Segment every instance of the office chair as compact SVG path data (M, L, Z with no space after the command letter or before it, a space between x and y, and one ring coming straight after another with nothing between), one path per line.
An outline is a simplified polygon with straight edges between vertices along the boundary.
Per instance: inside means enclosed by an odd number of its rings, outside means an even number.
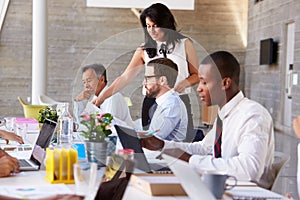
M60 102L53 99L46 95L40 95L39 97L39 101L41 105L54 106L59 104L63 102Z
M274 170L275 174L275 178L271 187L270 186L270 190L274 191L274 189L279 177L282 170L289 160L290 158L290 156L282 152L275 151L274 154L274 161L272 165L272 169Z
M22 106L24 111L24 114L25 118L33 118L37 120L38 120L39 116L39 111L44 108L48 108L47 107L46 105L34 105L26 103L21 97L18 97L18 99Z

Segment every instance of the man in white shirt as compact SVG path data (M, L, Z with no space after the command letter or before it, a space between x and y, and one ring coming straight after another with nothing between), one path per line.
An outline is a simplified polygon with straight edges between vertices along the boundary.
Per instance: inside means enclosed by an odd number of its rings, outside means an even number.
M149 127L149 132L155 132L155 136L159 138L167 140L182 141L186 138L187 125L188 121L186 108L183 102L180 98L177 92L170 88L174 87L178 73L178 68L176 64L171 60L167 58L160 58L152 60L148 63L145 69L145 75L144 84L146 91L146 96L152 98L156 98L157 107L152 116Z
M102 64L93 64L82 67L82 81L84 85L84 90L75 98L74 105L74 114L78 122L80 122L80 116L84 110L87 103L92 101L94 99L100 94L108 88L107 84L106 69ZM120 93L116 93L109 98L100 106L100 110L106 113L110 113L116 118L124 122L129 126L133 127L134 125L126 102L124 98Z
M207 105L218 105L220 108L218 115L221 119L222 127L218 129L217 120L214 124L212 129L205 137L202 141L193 143L178 143L170 141L165 141L152 137L145 138L141 140L142 145L147 148L153 150L161 149L166 153L186 161L193 167L201 171L206 170L213 171L217 170L235 176L240 180L246 180L253 181L266 188L269 188L275 178L271 168L273 162L274 150L274 139L273 124L271 116L265 108L259 104L245 97L239 88L239 81L240 67L238 62L233 55L224 51L220 51L207 56L200 65L199 70L199 75L200 81L197 89L201 101ZM220 157L214 157L218 151L214 149L218 139L221 139L220 150ZM216 137L216 133L221 131L221 138Z

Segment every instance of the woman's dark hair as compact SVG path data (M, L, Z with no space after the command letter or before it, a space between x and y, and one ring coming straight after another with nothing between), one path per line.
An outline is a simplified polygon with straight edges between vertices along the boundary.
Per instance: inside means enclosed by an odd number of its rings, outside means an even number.
M160 3L156 3L147 8L141 13L140 18L141 23L144 29L145 39L145 43L143 47L146 51L149 57L152 58L156 56L157 54L157 45L156 41L152 39L147 30L146 22L146 18L148 17L159 27L164 31L166 39L166 46L167 46L172 43L172 48L167 52L171 52L174 48L177 41L178 43L180 39L185 38L185 37L176 30L176 22L170 10L164 5Z

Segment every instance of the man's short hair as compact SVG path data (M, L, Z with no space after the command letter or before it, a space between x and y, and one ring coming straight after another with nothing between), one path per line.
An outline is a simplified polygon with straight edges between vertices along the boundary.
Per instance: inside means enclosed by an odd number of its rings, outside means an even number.
M228 77L232 79L237 85L238 87L239 83L240 69L240 65L236 58L230 53L225 51L217 51L204 58L201 64L210 64L217 67L222 79L223 78Z
M152 60L146 65L149 66L153 66L154 68L154 74L160 76L165 76L167 79L169 87L173 88L176 82L176 81L178 74L178 67L176 63L175 63L171 60L167 58L160 58Z
M93 64L87 65L82 68L82 73L83 73L89 69L93 69L98 79L99 81L102 75L103 77L104 75L105 80L105 83L107 83L106 69L105 68L103 65L98 63L99 64Z

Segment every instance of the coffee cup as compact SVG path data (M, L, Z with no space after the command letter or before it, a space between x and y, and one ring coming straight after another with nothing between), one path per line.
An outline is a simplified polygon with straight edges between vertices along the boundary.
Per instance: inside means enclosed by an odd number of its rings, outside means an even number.
M220 172L206 172L202 174L202 180L207 187L213 194L216 198L217 199L222 199L223 193L224 195L225 190L229 190L236 186L237 185L237 181L236 177ZM228 179L232 179L234 180L234 184L232 185L226 185L226 180Z

